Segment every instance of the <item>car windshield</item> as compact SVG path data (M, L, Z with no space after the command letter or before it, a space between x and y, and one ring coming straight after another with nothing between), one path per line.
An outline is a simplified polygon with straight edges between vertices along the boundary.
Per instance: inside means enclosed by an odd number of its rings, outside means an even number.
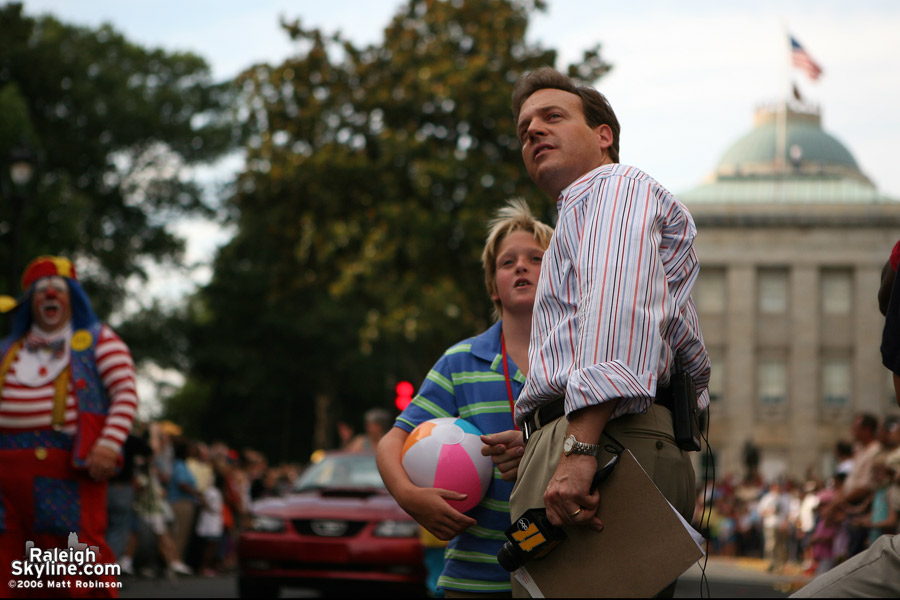
M298 480L295 486L295 491L303 491L312 489L343 488L381 488L385 487L377 468L374 455L366 454L345 454L341 455L326 456L319 462L309 467Z

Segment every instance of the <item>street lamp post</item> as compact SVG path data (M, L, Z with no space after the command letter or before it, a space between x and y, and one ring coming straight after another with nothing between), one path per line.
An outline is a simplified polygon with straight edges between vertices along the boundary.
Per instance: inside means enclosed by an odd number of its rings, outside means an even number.
M17 295L17 281L19 273L19 259L23 213L25 204L30 195L32 182L35 174L36 156L30 148L23 146L12 149L8 154L4 171L0 177L3 185L2 194L10 202L11 212L11 222L8 279L8 293L13 296Z

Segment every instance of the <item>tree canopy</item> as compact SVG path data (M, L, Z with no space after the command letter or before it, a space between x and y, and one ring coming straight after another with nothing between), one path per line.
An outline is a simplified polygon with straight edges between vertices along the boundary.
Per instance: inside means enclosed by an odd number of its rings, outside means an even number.
M207 62L193 54L141 47L129 41L108 24L95 29L63 24L51 16L28 17L18 2L0 6L0 160L0 176L5 178L11 153L28 146L37 158L36 181L29 191L16 195L7 180L0 205L0 263L19 275L26 261L41 254L63 254L75 260L80 269L79 277L102 319L123 306L126 279L135 276L147 280L146 265L151 261L177 266L185 243L168 228L176 218L189 214L208 214L214 207L187 169L213 161L240 142L230 112L232 98L229 85L213 83ZM0 281L0 292L18 296L18 277L4 274ZM131 344L137 359L153 348ZM18 249L19 265L10 265L14 247ZM17 206L21 216L17 225L14 213ZM13 244L13 230L18 231L18 241Z
M509 0L408 0L385 29L382 43L359 48L340 35L307 28L298 20L283 25L303 51L279 65L256 65L237 77L240 111L251 135L246 146L247 162L227 203L238 233L216 257L213 280L192 299L188 328L191 362L188 385L169 404L169 413L201 436L240 440L280 458L304 458L314 448L328 446L338 418L360 424L357 415L370 406L392 407L394 383L407 379L417 386L448 345L485 329L492 322L480 259L489 217L511 195L525 196L544 221L553 222L555 205L534 188L523 168L510 107L511 86L522 72L556 62L555 52L525 40L529 16L544 3ZM569 72L592 82L609 69L595 47Z

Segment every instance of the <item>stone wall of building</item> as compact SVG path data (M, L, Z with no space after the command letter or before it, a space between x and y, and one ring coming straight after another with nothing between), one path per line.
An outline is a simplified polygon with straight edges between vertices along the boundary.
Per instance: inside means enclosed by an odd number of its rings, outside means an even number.
M853 415L863 410L880 416L900 413L893 396L889 373L881 364L880 343L883 321L876 298L882 268L900 233L900 203L789 206L765 203L749 205L705 203L689 207L699 228L695 247L701 262L701 275L694 293L704 337L713 359L715 399L710 410L710 443L717 456L718 475L744 476L743 447L748 440L759 448L761 473L767 480L780 475L802 479L810 468L819 476L831 476L832 450L839 439L849 440Z

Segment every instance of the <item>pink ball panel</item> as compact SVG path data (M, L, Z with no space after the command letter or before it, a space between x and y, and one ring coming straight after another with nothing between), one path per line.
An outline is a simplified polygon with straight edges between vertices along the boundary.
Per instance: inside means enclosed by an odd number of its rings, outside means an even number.
M460 444L444 445L438 460L435 478L435 487L453 490L467 495L467 499L460 501L447 500L449 504L461 512L465 512L473 508L480 502L482 495L479 473L465 449Z

